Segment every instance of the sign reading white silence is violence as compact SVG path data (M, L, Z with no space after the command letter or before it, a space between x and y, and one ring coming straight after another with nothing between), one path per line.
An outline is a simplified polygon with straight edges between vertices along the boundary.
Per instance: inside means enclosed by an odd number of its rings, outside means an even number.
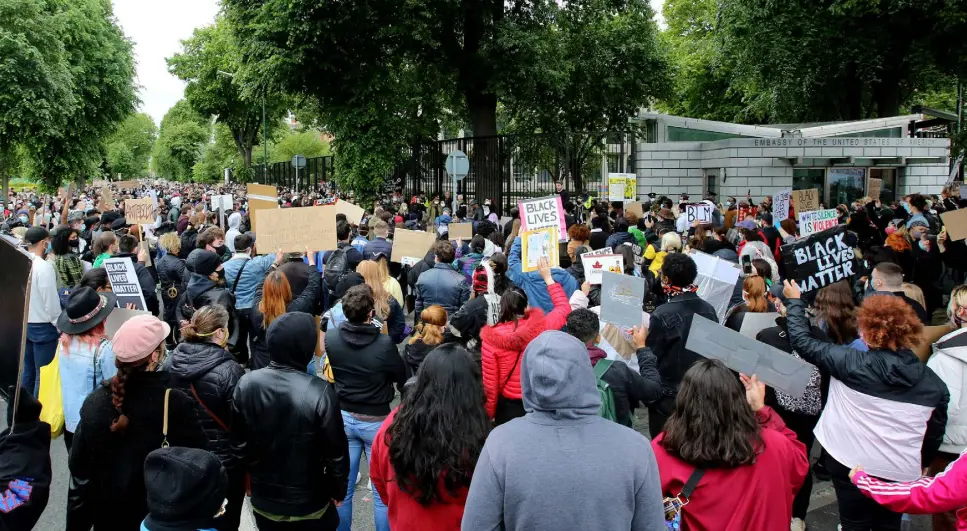
M803 294L814 292L823 287L845 279L850 280L858 271L854 249L857 239L855 234L846 230L846 225L839 225L833 228L814 234L798 242L782 246L781 251L784 264Z

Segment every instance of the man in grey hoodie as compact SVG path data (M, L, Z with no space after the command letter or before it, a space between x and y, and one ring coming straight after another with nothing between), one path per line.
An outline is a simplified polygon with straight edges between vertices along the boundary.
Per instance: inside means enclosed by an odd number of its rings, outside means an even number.
M649 441L635 431L598 416L600 400L586 347L578 339L559 331L546 331L532 341L525 350L521 364L521 386L526 415L496 428L488 437L475 468L462 522L462 531L503 529L525 531L558 531L564 529L584 529L658 531L665 529L659 471Z

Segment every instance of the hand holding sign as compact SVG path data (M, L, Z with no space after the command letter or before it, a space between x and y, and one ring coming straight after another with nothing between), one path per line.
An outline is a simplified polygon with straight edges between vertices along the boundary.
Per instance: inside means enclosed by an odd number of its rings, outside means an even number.
M799 286L795 282L788 280L784 280L783 295L788 299L799 299L801 296L801 292Z

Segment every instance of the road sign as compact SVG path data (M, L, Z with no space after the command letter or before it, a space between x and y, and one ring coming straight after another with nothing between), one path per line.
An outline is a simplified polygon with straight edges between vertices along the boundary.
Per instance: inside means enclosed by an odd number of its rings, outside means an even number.
M303 169L306 165L306 158L302 155L295 155L292 159L291 163L293 167L297 169Z
M451 176L458 180L460 180L467 176L469 169L469 160L464 152L456 150L450 153L447 158L445 164L447 173Z

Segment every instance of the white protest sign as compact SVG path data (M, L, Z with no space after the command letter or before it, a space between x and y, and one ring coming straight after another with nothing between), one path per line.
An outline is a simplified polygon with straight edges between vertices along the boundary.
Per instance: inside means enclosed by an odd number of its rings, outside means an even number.
M714 206L706 203L698 203L700 204L688 205L686 207L686 218L689 226L696 221L702 224L711 224L713 216Z
M133 304L136 310L146 311L147 307L135 269L134 265L130 258L124 257L122 258L112 258L104 260L103 265L107 273L113 292L116 296L118 307L124 308L129 304Z
M781 221L788 218L791 204L792 188L778 192L772 196L773 202L773 218L774 226L778 228Z
M832 228L838 225L838 214L836 209L828 209L826 210L819 210L799 213L799 223L800 235L804 237L816 233Z
M225 195L216 195L212 197L212 206L213 210L217 210L221 209L224 213L225 212L232 210L234 203L234 197L230 194Z
M567 230L563 207L560 195L546 197L519 202L519 208L521 224L521 232L530 231L551 227L556 227L560 236L566 237Z
M609 185L609 201L625 201L625 192L627 185L627 179L624 173L608 173Z
M588 253L581 256L587 282L591 285L597 285L602 283L602 277L604 272L609 272L623 274L624 270L623 255L593 255Z
M606 255L614 254L612 247L605 247L595 251L590 251L581 255L582 256Z

